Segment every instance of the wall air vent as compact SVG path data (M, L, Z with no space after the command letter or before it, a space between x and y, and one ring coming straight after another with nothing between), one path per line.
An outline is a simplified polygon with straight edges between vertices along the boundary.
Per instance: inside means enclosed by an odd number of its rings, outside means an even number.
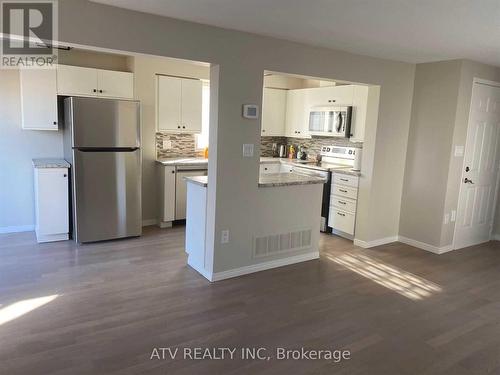
M310 229L298 231L271 235L254 238L254 243L253 254L254 258L264 257L289 252L310 248L312 238L312 230Z

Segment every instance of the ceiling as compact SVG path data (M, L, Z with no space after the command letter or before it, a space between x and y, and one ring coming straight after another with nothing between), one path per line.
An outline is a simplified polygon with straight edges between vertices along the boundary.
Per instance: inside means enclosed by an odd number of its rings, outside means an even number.
M500 0L140 0L93 0L101 3L190 21L290 40L317 46L343 50L370 56L415 63L464 58L500 66Z

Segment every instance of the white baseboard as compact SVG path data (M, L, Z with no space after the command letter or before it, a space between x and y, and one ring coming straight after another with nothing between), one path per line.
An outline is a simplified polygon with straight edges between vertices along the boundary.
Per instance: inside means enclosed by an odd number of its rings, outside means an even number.
M211 281L218 281L235 277L243 275L257 272L279 267L293 264L316 259L320 258L318 250L313 252L307 253L281 259L274 260L270 261L247 266L225 271L214 273L211 275L211 279L204 275L206 277Z
M49 235L37 234L37 242L39 243L52 242L67 240L69 239L69 235L68 233L64 233L62 234L53 234Z
M33 225L24 225L22 226L12 226L0 227L0 234L13 233L26 232L35 230L35 226Z
M148 226L156 225L158 224L158 220L156 219L147 219L142 221L142 225L143 227Z
M500 241L500 234L492 234L491 236L491 240Z
M444 246L442 247L438 247L422 242L402 236L398 236L399 240L399 242L401 242L414 247L431 252L435 254L442 254L447 252L453 250L453 246L451 245Z
M398 240L398 236L390 236L392 237L388 237L375 240L371 241L363 241L358 239L354 239L353 243L357 246L364 248L370 248L372 247L384 245L390 243L397 242Z

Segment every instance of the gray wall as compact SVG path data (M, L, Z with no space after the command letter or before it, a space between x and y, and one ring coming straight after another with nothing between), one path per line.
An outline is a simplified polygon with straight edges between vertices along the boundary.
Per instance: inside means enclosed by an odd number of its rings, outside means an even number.
M405 177L401 207L400 235L439 247L449 165L455 121L461 64L459 60L445 62L422 64L418 64L416 69L411 122L406 163Z
M248 240L256 218L252 198L256 196L259 164L260 122L241 118L242 103L262 103L263 70L267 70L355 82L381 85L380 108L378 127L367 130L367 137L364 147L363 160L367 173L362 177L359 196L359 209L363 211L358 220L358 238L368 241L397 235L398 231L402 184L413 87L414 65L372 58L237 32L115 8L80 0L68 0L59 3L59 33L61 41L90 46L208 62L219 68L212 71L211 82L219 78L218 85L211 85L212 98L217 97L210 109L218 111L218 121L212 123L210 131L209 189L207 198L214 204L208 207L209 228L214 228L213 246L216 254L223 258L230 252L247 252L251 245ZM241 153L243 142L256 144L255 157L242 159ZM231 242L220 246L220 232L223 228L231 231ZM89 27L90 23L101 27ZM134 24L134 33L129 31ZM222 270L227 265L221 263Z
M0 70L0 196L0 233L13 231L34 230L34 192L32 158L49 157L61 157L63 153L62 148L62 137L60 132L21 130L21 114L19 70Z
M0 233L22 230L32 230L34 226L34 198L33 175L31 162L32 158L62 157L62 132L21 130L21 113L19 72L15 70L0 70L0 151L0 208ZM71 51L60 51L60 63L116 70L126 70L126 57L73 50Z
M438 247L444 247L452 244L455 224L451 221L444 225L444 216L457 209L463 161L463 157L453 156L455 146L465 146L469 113L474 77L496 81L500 81L500 68L464 60L451 61L425 64L418 64L416 68L414 95L404 185L401 206L400 235ZM494 233L500 233L500 219L497 223Z

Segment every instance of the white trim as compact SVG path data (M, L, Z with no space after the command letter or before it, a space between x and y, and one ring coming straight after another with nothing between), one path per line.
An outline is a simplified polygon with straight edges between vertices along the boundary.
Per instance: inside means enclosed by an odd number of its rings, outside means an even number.
M195 268L201 274L210 281L218 281L243 275L262 271L275 268L293 264L316 259L319 259L319 251L314 251L308 253L280 259L260 263L224 271L215 273L209 273L203 269L199 270Z
M52 242L60 241L69 240L69 235L68 233L56 234L38 234L38 232L36 236L37 238L37 242L39 243Z
M500 234L493 234L490 236L490 240L500 241Z
M399 236L399 242L401 242L414 247L431 252L435 254L442 254L450 251L454 249L452 245L450 245L439 247L422 242L402 236Z
M487 85L496 87L500 87L500 82L496 81L489 80L481 78L474 77L473 80L473 84L475 83Z
M156 225L158 224L158 220L156 219L147 219L142 221L142 225L143 227L147 226Z
M210 281L214 281L213 278L213 273L209 271L204 269L201 265L196 264L190 260L192 259L192 258L188 256L187 264L192 268L195 270L208 280Z
M388 237L375 240L371 241L363 241L358 239L354 239L353 243L357 246L364 248L369 248L395 242L399 241L398 240L398 236L390 236L392 237Z
M24 225L20 226L10 226L0 227L0 234L14 233L25 232L33 231L35 230L35 226L33 225Z

